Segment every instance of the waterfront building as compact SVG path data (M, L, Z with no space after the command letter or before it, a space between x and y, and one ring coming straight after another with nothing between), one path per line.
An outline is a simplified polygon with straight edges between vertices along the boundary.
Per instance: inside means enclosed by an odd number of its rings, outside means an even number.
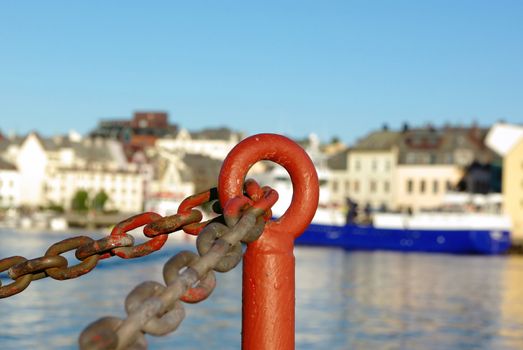
M498 123L492 127L487 136L487 145L502 157L502 182L503 208L504 212L511 216L513 224L513 236L515 240L523 241L523 142L523 126Z
M72 200L78 191L86 191L89 195L90 201L99 193L103 191L108 197L105 209L131 213L141 211L143 207L143 193L144 181L137 171L129 169L125 170L113 170L102 167L91 166L86 168L66 168L51 170L44 185L45 191L45 197L47 203L61 206L67 210L71 209Z
M360 208L369 207L373 210L387 210L412 211L437 209L444 206L447 192L459 190L474 193L490 193L499 188L499 180L496 185L496 167L491 165L498 159L485 145L484 140L488 130L474 125L470 127L457 127L447 126L440 128L429 126L413 129L404 124L402 131L391 131L386 126L381 130L372 132L361 139L352 147L331 157L328 164L333 171L330 185L333 201L337 204L343 204L348 198L358 204Z
M348 197L349 199L351 193L349 172L347 171L349 160L350 149L347 148L329 157L327 161L327 167L329 168L331 176L330 175L328 186L331 196L330 201L336 206L344 206Z
M227 128L206 129L196 132L190 132L182 127L178 132L157 140L157 147L161 148L167 151L175 153L181 153L196 154L223 161L232 148L241 141L244 137L243 133L233 131Z
M394 205L396 187L393 182L396 176L398 149L397 145L399 133L384 129L379 131L373 132L357 142L351 149L349 153L348 171L349 175L349 187L351 190L350 198L358 203L362 209L365 206L375 209L391 209Z
M88 135L92 138L100 138L117 140L123 145L126 156L130 159L133 157L134 153L142 151L147 148L154 147L156 140L163 137L177 133L178 125L170 123L168 113L159 111L139 111L134 113L131 119L122 118L120 119L109 119L101 120L96 128Z
M105 119L100 121L95 129L89 135L94 138L108 138L117 140L125 144L130 143L134 135L143 136L164 137L169 134L177 131L177 125L169 124L168 114L165 112L149 111L134 112L132 119Z
M69 209L74 195L78 190L84 190L88 192L92 199L97 193L103 190L109 197L107 204L107 209L127 211L137 211L142 209L143 201L143 189L144 183L142 175L134 164L128 162L121 144L113 140L82 138L77 134L73 133L67 136L48 138L42 137L33 131L20 141L17 137L10 143L9 139L3 141L3 145L0 149L4 158L15 166L19 179L18 193L19 197L18 205L35 208L53 205Z
M4 208L17 207L20 205L20 175L15 165L8 162L0 158L0 208Z
M329 157L328 164L332 172L332 177L329 184L333 202L337 205L344 205L348 199L359 204L359 208L370 207L377 209L393 209L395 194L395 188L393 182L395 177L397 161L397 140L399 136L398 132L384 130L372 132L360 140L351 148Z
M399 164L397 167L395 180L396 194L394 202L396 209L400 211L418 211L424 209L436 209L440 207L444 204L446 194L454 189L455 184L462 178L463 172L459 167L453 164Z

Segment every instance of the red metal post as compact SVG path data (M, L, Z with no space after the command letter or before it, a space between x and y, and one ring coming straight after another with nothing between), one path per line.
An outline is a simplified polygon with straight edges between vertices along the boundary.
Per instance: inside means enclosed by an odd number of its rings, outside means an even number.
M242 349L247 350L259 349L268 350L294 350L295 340L295 262L293 253L294 239L304 231L311 221L317 208L319 195L318 177L313 164L305 151L293 141L283 136L272 134L260 134L249 137L238 144L229 154L223 164L219 178L219 195L222 206L230 199L241 195L246 174L252 165L261 160L269 160L281 165L288 171L293 185L293 197L289 208L282 217L267 224L261 237L256 241L248 245L243 262L243 304L242 327Z

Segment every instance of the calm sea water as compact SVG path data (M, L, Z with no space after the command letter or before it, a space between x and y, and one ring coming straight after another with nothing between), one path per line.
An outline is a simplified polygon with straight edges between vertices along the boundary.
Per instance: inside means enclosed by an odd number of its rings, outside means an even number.
M342 250L298 247L296 251L296 349L442 349L523 349L523 258L514 256L492 257L409 254L385 252L346 252ZM74 349L80 332L91 322L105 315L124 317L123 299L134 286L145 280L162 281L161 268L167 259L181 249L192 249L188 243L169 242L167 247L148 257L136 260L109 259L102 262L89 274L74 280L60 282L49 279L35 281L22 294L0 301L0 349ZM241 324L241 266L228 273L218 275L218 285L212 296L202 303L186 306L187 317L176 332L164 337L148 337L149 349L239 349ZM42 255L50 244L66 236L62 234L31 234L0 230L0 257L20 255L30 258ZM1 278L4 284L11 280Z

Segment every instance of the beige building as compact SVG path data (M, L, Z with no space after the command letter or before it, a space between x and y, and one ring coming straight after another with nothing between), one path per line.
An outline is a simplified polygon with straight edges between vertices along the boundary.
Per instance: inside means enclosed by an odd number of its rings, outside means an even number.
M431 126L412 129L405 125L402 131L390 131L386 128L369 134L357 142L355 146L330 158L329 166L332 170L332 178L330 184L332 199L336 204L343 205L348 197L362 208L369 204L373 210L385 209L392 210L410 210L435 209L444 205L445 194L450 190L458 189L460 182L464 186L469 183L476 184L482 181L488 183L490 178L479 178L480 174L469 172L467 179L465 170L473 164L489 164L493 158L493 153L485 147L484 140L486 130L474 125L470 127L455 127L447 126L437 129ZM475 191L474 185L460 190L471 192Z
M418 211L424 209L432 209L441 206L444 200L445 194L453 188L463 175L461 168L451 164L430 164L426 165L420 164L409 165L406 164L397 166L395 179L394 181L396 189L395 194L395 207L399 210L407 210Z
M392 209L394 206L394 200L396 191L396 187L394 182L396 171L397 148L391 147L388 149L354 149L349 153L348 180L348 186L350 190L350 198L358 203L362 206L369 204L372 208Z
M487 139L487 145L503 157L503 178L502 182L503 208L504 212L511 216L513 227L513 237L518 240L523 241L523 126L504 124L499 123L494 125L489 132Z
M392 209L394 205L395 191L394 182L397 160L397 150L395 146L398 136L397 132L383 130L370 134L360 141L353 147L337 154L329 159L328 164L332 174L329 185L332 200L335 204L345 205L347 197L358 203L361 209L368 204L374 208Z
M503 162L503 204L505 212L511 216L513 223L513 230L514 236L523 239L523 138L505 155Z

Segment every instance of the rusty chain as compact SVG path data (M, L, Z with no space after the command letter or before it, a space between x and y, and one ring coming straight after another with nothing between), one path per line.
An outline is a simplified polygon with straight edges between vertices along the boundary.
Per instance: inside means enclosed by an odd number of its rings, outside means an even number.
M199 255L189 251L182 251L171 258L163 267L163 277L166 285L151 281L143 282L130 292L125 301L126 319L121 319L111 316L102 318L89 325L81 334L79 340L80 348L84 350L133 349L147 349L145 334L160 336L175 331L185 316L184 306L180 302L193 303L200 302L208 297L215 288L216 282L214 271L227 272L239 264L243 254L240 242L250 243L259 238L262 233L267 219L271 216L270 209L278 197L277 192L268 187L260 188L253 180L248 180L245 186L246 196L234 198L227 202L223 210L225 224L214 222L207 225L198 224L200 228L204 226L197 239L197 247ZM193 226L189 231L197 227Z
M203 216L201 212L194 208L208 202L217 202L218 194L216 187L207 191L188 197L181 203L176 214L164 217L152 212L146 212L131 217L117 224L109 235L103 238L96 240L86 236L79 236L65 239L50 246L42 257L30 259L20 256L13 256L0 259L0 272L7 271L8 275L14 282L3 286L0 280L0 298L10 297L21 292L28 287L31 282L48 276L57 280L65 280L79 277L91 271L98 264L99 260L105 259L115 255L125 259L141 257L149 254L162 248L168 238L168 234L182 229L189 234L196 235L207 225L213 221L219 221L220 217L205 222L201 222ZM134 238L126 232L145 225L143 232L150 240L138 245L134 245ZM75 250L75 257L81 262L69 268L68 261L61 254L68 252ZM219 204L212 207L216 213L220 213Z

